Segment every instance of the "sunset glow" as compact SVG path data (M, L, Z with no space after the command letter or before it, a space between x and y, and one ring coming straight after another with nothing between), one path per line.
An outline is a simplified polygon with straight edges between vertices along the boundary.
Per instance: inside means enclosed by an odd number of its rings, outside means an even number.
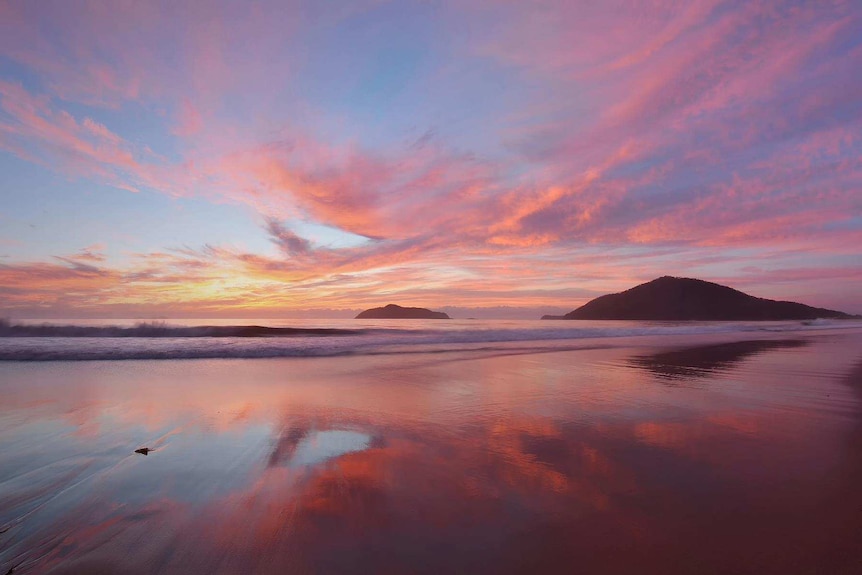
M664 275L699 277L762 296L862 314L862 11L858 2L720 1L495 2L479 0L413 2L298 0L291 2L2 2L0 15L0 317L263 317L303 313L342 314L391 302L507 317L566 312L592 298Z

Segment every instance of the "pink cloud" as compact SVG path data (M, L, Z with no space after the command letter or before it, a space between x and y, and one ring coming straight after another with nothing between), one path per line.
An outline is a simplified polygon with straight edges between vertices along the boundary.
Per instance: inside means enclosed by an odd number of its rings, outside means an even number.
M77 119L71 114L53 104L49 97L42 95L33 95L18 84L0 81L0 108L5 114L5 118L0 117L0 146L50 167L58 163L68 172L78 175L97 178L126 189L136 190L136 186L154 182L154 166L137 158L151 155L148 150L137 149L105 126L89 118Z
M182 103L178 114L177 123L172 133L180 137L186 137L193 136L199 133L204 125L201 113L189 99L184 99Z
M47 10L28 4L3 5L0 53L40 78L34 85L0 79L0 147L30 161L127 190L147 190L252 206L264 221L260 233L278 247L278 256L220 247L189 254L124 264L117 268L125 304L146 298L204 301L215 278L248 272L265 297L275 298L264 282L293 282L302 298L336 278L352 286L355 301L373 298L360 276L380 287L402 273L404 290L435 283L421 269L439 268L438 294L475 290L494 303L510 304L503 293L529 281L554 286L555 268L590 273L569 261L580 258L608 270L608 288L657 275L626 256L612 262L593 253L618 249L700 250L704 261L732 248L829 250L835 256L858 232L860 172L859 145L862 49L853 42L861 18L847 3L789 5L781 2L722 3L711 1L636 4L620 1L600 3L467 2L443 6L438 24L454 30L446 56L458 63L469 62L523 94L469 94L509 104L474 124L504 138L495 147L468 149L442 135L382 143L362 131L338 133L336 114L298 96L301 74L328 74L306 62L310 32L356 16L352 9L327 16L299 3L241 9L228 3L209 7L136 3L108 8L98 2ZM86 107L158 109L171 153L159 154ZM363 246L337 249L321 247L292 231L290 220L306 220L369 238ZM47 264L27 263L15 273L67 273L77 265L101 264L99 249ZM192 269L199 295L169 290L164 284ZM517 272L489 283L476 277L509 272L492 260L503 257ZM233 306L244 290L240 281L221 302ZM324 291L319 305L349 305ZM802 255L787 270L809 268Z

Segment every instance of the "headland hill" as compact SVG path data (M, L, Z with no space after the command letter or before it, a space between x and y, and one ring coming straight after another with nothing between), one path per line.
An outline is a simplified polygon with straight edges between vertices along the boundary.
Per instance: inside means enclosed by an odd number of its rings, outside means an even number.
M838 319L862 319L860 315L853 315L839 311L814 307L795 302L774 300L756 297L726 286L698 279L664 276L625 291L601 296L562 316L545 315L541 319L576 320L716 321L760 321Z
M389 304L383 307L373 308L363 311L357 315L355 319L450 319L447 313L434 311L425 308L411 307L404 307L394 304Z

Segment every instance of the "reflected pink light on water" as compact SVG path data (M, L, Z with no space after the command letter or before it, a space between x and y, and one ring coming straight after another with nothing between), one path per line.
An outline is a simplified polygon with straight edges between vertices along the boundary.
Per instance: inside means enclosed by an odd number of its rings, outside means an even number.
M498 352L315 359L3 364L0 451L0 521L10 529L0 536L1 564L22 562L22 572L190 573L371 572L569 572L573 564L600 571L690 572L707 564L717 570L742 565L765 572L802 572L814 565L843 565L859 519L850 512L860 500L854 487L862 468L848 441L859 435L858 399L851 384L859 335L849 334L724 345L709 337L659 348L631 347L505 356ZM143 445L154 449L147 457L132 452Z

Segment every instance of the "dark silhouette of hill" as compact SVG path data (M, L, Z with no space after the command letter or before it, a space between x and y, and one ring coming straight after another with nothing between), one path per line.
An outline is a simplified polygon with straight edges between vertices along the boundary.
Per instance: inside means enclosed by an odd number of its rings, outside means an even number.
M860 317L833 310L812 307L799 303L758 298L726 286L697 279L664 276L622 292L599 297L563 316L545 316L541 319L630 320L678 321L682 320L723 321L795 320L809 320L821 318L847 319Z
M393 304L386 305L388 306L369 309L362 312L356 316L356 319L450 319L446 313L432 311L424 308L408 307L403 307Z

